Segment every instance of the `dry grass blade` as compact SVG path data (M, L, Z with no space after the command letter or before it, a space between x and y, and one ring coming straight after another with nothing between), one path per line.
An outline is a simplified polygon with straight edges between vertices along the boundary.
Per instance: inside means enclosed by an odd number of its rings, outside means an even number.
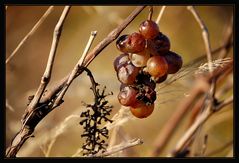
M27 40L33 35L44 21L53 10L54 8L54 6L50 6L47 10L43 15L33 27L30 31L20 42L15 49L6 60L6 63L7 65L16 54L18 51ZM7 5L6 8L7 10Z
M66 131L67 127L69 127L70 124L69 121L76 118L78 119L81 117L78 115L73 115L75 114L71 115L65 118L63 122L60 123L60 125L56 126L54 130L53 134L49 135L46 140L45 140L43 144L40 145L41 149L43 152L45 156L45 157L49 157L50 155L51 150L54 144L59 136Z
M106 151L107 152L96 154L97 155L92 155L89 157L102 157L109 156L120 151L124 150L128 148L133 147L137 145L143 144L143 141L140 139L133 139L131 140L127 141L129 142L124 143L114 146Z
M79 67L84 65L83 64L83 63L92 44L96 36L97 32L98 31L92 31L88 42L82 55L82 56L78 62L75 66L70 75L64 87L58 96L53 106L53 108L57 106L59 106L59 105L61 102L64 96L70 85L73 81L76 75L79 70Z
M22 119L22 126L20 130L13 139L10 146L7 150L6 155L8 157L15 157L17 153L20 149L24 143L32 134L34 130L36 124L33 119L32 123L32 126L26 126L26 125L30 119L31 122L31 116L34 115L34 111L38 111L46 106L46 104L44 104L38 107L36 107L39 103L40 99L44 93L45 89L49 82L50 81L51 73L56 52L57 47L62 29L63 24L70 9L70 6L66 6L63 11L59 20L55 27L52 44L47 64L45 71L42 77L41 82L31 102L28 106L25 111L25 113ZM41 111L40 116L42 113Z
M134 118L131 113L129 109L123 106L122 105L120 109L112 118L113 122L111 123L107 122L105 126L109 130L113 129L115 127L120 126L132 119L134 119Z
M221 67L225 66L226 64L232 61L232 59L230 58L222 58L224 59L219 59L212 61L212 69L213 71L218 68ZM194 73L197 74L204 73L210 71L208 63L203 63L205 64L201 64L198 68L198 70Z
M12 108L12 104L11 106L6 98L6 109L7 107L10 111L14 112L15 111L13 107Z
M206 50L208 62L209 67L209 71L211 72L213 71L212 66L212 60L211 47L209 39L209 33L207 28L205 24L194 7L195 6L188 6L187 9L191 12L198 23L202 31L202 35L204 42Z
M178 142L172 154L168 156L172 156L177 155L178 151L179 153L180 151L197 130L201 125L205 123L208 118L216 111L218 111L224 107L232 103L233 102L233 98L232 96L225 100L226 101L221 102L221 104L216 107L214 112L213 113L211 109L205 109L205 111L200 115L198 117L192 125L181 138ZM210 107L209 105L208 107Z
M160 21L164 12L166 8L166 6L162 6L162 7L156 20L156 22L158 25Z
M28 108L29 108L28 111L30 111L34 108L35 108L37 104L38 104L41 97L44 91L50 80L55 57L57 48L58 46L60 35L61 35L62 27L67 15L68 15L70 8L70 6L66 6L63 11L59 20L55 27L54 32L53 39L50 52L47 63L45 71L42 77L41 82L35 95Z

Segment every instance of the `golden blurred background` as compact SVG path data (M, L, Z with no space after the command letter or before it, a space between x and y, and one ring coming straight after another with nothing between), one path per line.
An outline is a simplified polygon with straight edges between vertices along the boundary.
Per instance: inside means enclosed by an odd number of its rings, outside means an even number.
M29 38L6 67L6 99L12 109L7 108L6 113L6 146L8 146L13 137L21 127L20 120L26 107L28 96L33 95L40 83L41 77L44 72L51 45L54 28L60 16L64 6L55 6L53 11L46 19L34 35ZM136 6L72 6L64 24L62 33L58 47L51 80L49 86L53 85L71 71L81 56L89 38L91 31L97 30L97 36L93 44L91 50L95 46L115 28L134 10ZM143 144L131 148L125 152L115 156L130 156L143 157L148 156L153 147L155 138L160 134L160 130L172 114L182 99L186 98L189 91L192 87L194 76L190 75L168 86L158 93L156 107L152 115L145 119L138 119L134 118L125 123L121 127L121 132L127 139L139 138L143 140ZM78 116L84 107L81 102L93 103L93 95L89 88L91 87L88 77L84 74L76 79L70 87L65 96L63 104L48 115L43 120L36 128L34 134L35 137L28 139L19 152L17 156L30 157L42 157L46 156L44 151L49 142L48 138L55 134L58 128L67 117L73 114ZM160 30L170 38L172 51L179 53L183 57L184 65L205 53L205 49L200 28L192 15L186 8L186 6L167 6L159 24ZM23 38L31 29L49 7L50 6L8 6L6 13L6 58L9 56ZM89 66L96 80L102 87L106 84L108 92L112 91L115 95L107 97L110 103L114 106L111 117L118 112L121 107L117 99L117 95L119 91L120 83L117 79L113 66L113 61L120 52L116 48L114 41L100 53L100 54ZM208 145L206 150L206 154L220 147L229 141L233 140L233 111L231 105L211 117L201 129L201 135L208 133ZM212 49L219 47L223 41L223 35L233 13L233 6L195 6L209 30ZM47 156L54 157L70 157L81 147L83 140L80 135L82 134L82 126L79 125L80 118L76 117L67 121L65 127L52 145L52 149ZM175 146L178 140L186 130L189 121L190 113L182 121L164 150L159 156L166 156ZM125 30L121 34L127 34L138 31L139 24L147 18L148 14L148 8L145 8ZM227 156L232 149L232 143L219 152L210 156ZM157 18L159 12L162 6L154 6L153 21ZM124 138L119 137L117 143L124 141ZM203 137L199 137L197 142L202 141ZM230 56L233 56L233 51L230 49Z

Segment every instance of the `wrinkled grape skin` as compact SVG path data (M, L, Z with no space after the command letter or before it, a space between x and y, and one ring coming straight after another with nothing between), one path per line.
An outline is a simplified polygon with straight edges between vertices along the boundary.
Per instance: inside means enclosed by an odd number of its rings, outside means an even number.
M115 58L114 63L113 63L115 71L118 71L119 67L123 64L128 63L126 62L130 61L129 56L127 53L122 53L124 54L121 54Z
M117 42L116 40L116 45L118 49L122 52L127 53L136 53L141 52L145 49L146 41L142 35L138 33L135 32L130 35L124 35L118 38Z
M136 106L139 101L136 98L138 91L134 88L129 86L125 86L119 93L118 95L118 99L121 104L125 106Z
M138 75L140 69L136 67L131 63L127 64L124 64L119 67L117 74L118 79L121 83L129 85L134 83L137 75Z
M150 58L147 63L147 72L152 76L156 78L164 76L167 73L168 69L168 64L164 57L160 56L154 56Z

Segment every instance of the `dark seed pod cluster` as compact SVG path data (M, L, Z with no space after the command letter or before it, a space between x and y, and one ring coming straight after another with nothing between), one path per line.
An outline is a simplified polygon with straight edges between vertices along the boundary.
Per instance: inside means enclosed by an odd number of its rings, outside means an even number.
M117 74L118 79L121 83L120 91L118 95L118 99L121 104L125 106L129 106L131 111L133 115L139 118L145 118L149 116L153 112L154 108L154 103L156 99L156 94L155 90L156 84L164 82L167 78L168 74L173 74L179 71L182 66L183 62L181 56L174 52L170 51L170 41L168 37L159 30L159 26L152 20L146 20L140 24L139 28L139 32L133 32L132 34L124 35L120 36L116 42L117 49L122 52L114 61L114 67Z
M113 106L109 106L105 96L111 95L113 94L105 94L105 90L106 88L105 86L101 93L97 87L98 85L94 80L92 74L91 76L92 86L91 88L94 94L95 98L94 100L94 104L84 104L88 109L80 114L83 119L84 120L80 121L80 125L82 125L84 130L82 135L80 136L86 138L85 142L82 147L83 151L83 155L93 155L99 152L105 152L107 145L104 139L108 139L108 129L105 127L101 127L102 122L113 122L107 117L110 115ZM88 76L90 72L88 70Z

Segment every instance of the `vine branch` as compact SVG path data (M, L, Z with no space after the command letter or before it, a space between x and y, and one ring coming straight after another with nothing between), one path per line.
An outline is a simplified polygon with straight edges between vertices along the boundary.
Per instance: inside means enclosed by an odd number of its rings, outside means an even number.
M213 109L208 109L212 106L208 105L206 108L203 113L201 113L195 121L181 138L178 142L174 150L171 154L170 156L175 156L182 151L185 145L188 141L194 134L197 130L213 113L218 111L225 106L233 102L233 97L231 97L221 102L219 102L216 106L215 103ZM206 76L204 80L209 83L210 83L217 80L219 77L225 74L230 74L228 73L232 71L232 63L234 62L229 62L225 67L218 69L214 71L207 76ZM191 91L196 91L196 88L195 88ZM193 100L189 100L192 104ZM187 101L189 99L185 100Z
M17 153L26 140L30 137L34 130L36 123L34 119L32 121L32 116L37 116L36 121L39 117L39 116L43 114L42 112L39 113L40 115L35 114L34 110L38 112L38 111L42 109L47 108L47 104L44 104L40 105L39 102L40 98L41 98L44 91L50 80L53 65L57 47L61 33L63 24L70 9L70 6L66 6L63 11L59 20L56 26L55 27L53 35L53 39L51 48L47 64L45 71L41 79L41 82L35 95L26 109L22 121L23 124L21 129L14 138L12 142L11 141L11 145L7 150L7 152L6 156L9 157L15 157ZM26 127L26 125L29 121L33 123L31 127Z
M22 119L23 126L13 139L9 148L7 149L6 154L7 157L16 157L17 152L18 152L24 143L32 134L37 124L50 112L54 109L53 105L57 97L59 92L63 89L69 78L71 74L70 73L56 84L52 88L48 89L44 96L42 96L49 81L50 81L51 71L53 65L55 54L59 39L62 28L62 25L68 12L70 8L68 5L64 10L61 17L58 22L55 28L54 32L54 36L50 53L46 69L41 81L41 83L33 99L28 107L27 107ZM108 34L108 36L101 41L85 58L82 63L83 66L86 67L94 60L94 58L98 56L100 52L116 39L120 34L134 19L146 6L139 6L118 26L114 30ZM74 77L74 79L81 74L84 70L80 68L77 73Z

